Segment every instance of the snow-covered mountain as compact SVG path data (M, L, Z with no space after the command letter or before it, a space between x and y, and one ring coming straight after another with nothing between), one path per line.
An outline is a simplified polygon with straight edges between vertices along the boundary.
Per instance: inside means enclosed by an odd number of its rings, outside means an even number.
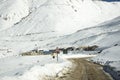
M120 17L118 17L114 19L103 23L93 27L84 29L83 30L79 30L75 33L65 36L64 36L57 40L53 43L47 44L50 45L52 47L57 46L61 47L61 46L65 47L66 46L75 46L77 47L82 46L97 45L100 47L111 47L115 45L116 44L118 44L119 46L120 42L120 35L119 37L120 33Z
M61 1L55 0L1 0L0 3L0 25L1 23L0 30L0 52L4 54L1 55L3 56L10 53L7 52L11 52L13 56L13 54L19 53L33 49L38 47L44 49L42 48L46 48L58 46L66 46L73 45L77 46L82 45L88 45L97 44L101 46L107 46L103 44L100 44L100 41L105 40L109 38L109 35L114 36L118 35L119 33L119 24L120 8L120 1L116 2L112 1L111 2L98 0L65 0ZM108 23L102 23L104 24L97 27L89 28L98 24L112 19L117 17L119 17L118 18L111 21L108 21ZM118 40L110 44L111 45L118 41L119 41L119 39L115 39ZM69 34L71 35L63 36L65 34ZM78 31L76 30L80 30L80 31L73 33L73 32ZM88 29L84 29L82 28L86 28Z
M120 47L120 1L118 0L0 0L0 66L1 64L0 71L0 80L35 80L41 79L46 75L55 75L57 74L65 68L70 67L72 63L69 63L65 60L64 60L60 58L65 58L63 54L60 54L59 62L56 63L56 59L51 59L53 58L49 55L45 56L19 56L21 53L32 50L37 48L42 50L54 48L59 47L64 48L73 46L76 47L93 45L97 45L99 50L102 49L102 52L98 55L95 57L91 59L95 62L96 62L100 63L104 65L107 62L113 62L108 65L110 65L116 69L116 71L120 71L120 53L119 55ZM97 51L85 52L78 51L78 53L83 53L79 55L81 56L88 57L88 55L85 56L85 53L90 54ZM71 54L65 55L67 57L74 56L73 55L72 51ZM78 57L80 56L76 55L74 57Z
M97 24L114 18L120 15L120 2L109 2L97 0L65 0L61 1L55 0L17 0L1 0L0 4L0 24L1 22L0 30L9 29L13 28L12 29L10 32L11 35L15 34L15 35L19 34L36 33L51 31L56 31L61 34L67 33L66 34L75 32L77 30L88 27L93 26Z

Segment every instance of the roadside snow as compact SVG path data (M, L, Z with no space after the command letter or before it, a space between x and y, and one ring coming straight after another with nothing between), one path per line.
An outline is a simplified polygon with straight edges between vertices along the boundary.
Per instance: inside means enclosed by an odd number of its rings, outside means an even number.
M116 71L120 71L120 61L117 61L109 64L110 66L115 68Z
M66 60L64 60L60 58L59 59L58 63L57 60L52 58L52 56L51 55L47 55L45 56L20 56L12 57L4 58L0 59L0 80L44 80L41 78L44 78L46 76L55 76L58 72L62 71L65 67L70 67L71 65L71 63Z
M93 58L91 59L95 62L103 65L108 65L115 68L116 71L119 71L120 69L120 52L119 54L120 50L120 46L116 46L106 49L100 54Z
M93 60L97 62L101 62L106 63L106 61L120 61L120 53L119 55L120 50L120 46L116 46L106 49L100 54L93 58Z

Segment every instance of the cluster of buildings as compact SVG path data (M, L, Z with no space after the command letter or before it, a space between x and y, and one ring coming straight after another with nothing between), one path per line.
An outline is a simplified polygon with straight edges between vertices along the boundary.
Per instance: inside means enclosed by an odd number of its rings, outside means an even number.
M99 47L96 45L92 45L94 46L86 46L76 47L78 48L74 47L60 48L58 48L60 52L62 52L64 54L68 54L69 51L78 51L82 50L87 51L93 51L97 48ZM21 54L22 56L29 55L48 55L54 53L56 50L56 48L54 49L47 50L35 49L28 52L25 52Z

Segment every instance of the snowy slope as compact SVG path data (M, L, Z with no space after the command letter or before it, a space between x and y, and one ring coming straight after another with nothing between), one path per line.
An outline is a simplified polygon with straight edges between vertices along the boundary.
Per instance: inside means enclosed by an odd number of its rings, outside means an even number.
M6 21L6 23L6 27L10 27L13 26L9 33L12 35L13 34L17 35L18 34L36 33L43 32L51 31L56 31L61 34L68 33L66 34L71 33L76 31L76 30L88 27L93 26L97 24L114 18L120 15L120 2L111 2L101 1L83 0L85 1L79 0L65 0L61 1L55 0L43 0L45 1L39 0L24 0L26 1L20 0L22 1L16 0L11 0L13 1L6 0L8 1L1 1L2 6L0 11L2 16L1 18L4 22L1 22L3 26L0 27L5 28L4 25ZM7 17L8 19L7 21L3 19L3 17ZM14 2L16 4L10 4ZM9 4L11 6L5 6ZM10 10L7 10L8 8ZM7 23L11 23L9 24L7 24ZM17 9L18 11L15 10ZM23 11L20 10L22 9ZM9 20L10 17L10 22ZM6 7L7 9L5 9ZM17 5L19 6L16 6ZM7 14L4 14L5 13ZM14 16L15 15L17 16Z
M118 17L114 19L103 23L98 25L99 26L97 26L90 28L85 29L77 31L78 32L65 36L64 36L61 38L57 40L53 43L48 44L52 47L61 46L59 47L64 46L62 47L69 46L77 46L75 47L83 46L94 45L98 45L100 47L110 47L116 44L120 44L120 35L119 37L120 33L120 17Z
M83 28L90 27L97 24L114 18L118 16L120 16L120 2L108 2L104 1L82 0L65 0L61 1L55 0L19 0L11 0L13 1L5 0L1 0L0 4L0 12L1 16L0 19L3 21L0 21L1 26L0 37L0 49L1 55L2 57L7 56L14 55L37 48L48 48L52 46L53 47L60 45L64 46L65 44L66 46L73 45L77 45L75 46L81 45L81 39L86 40L88 36L89 37L93 36L94 37L89 39L92 39L96 38L95 41L88 44L92 44L96 42L100 39L109 34L107 34L107 32L111 32L110 30L114 30L112 32L119 31L119 26L117 23L117 20L119 24L119 18L114 21L116 24L114 25L118 25L114 28L108 25L104 31L101 27L95 28L91 28L91 30L87 30L91 33L84 32L84 30L76 33L69 36L60 37L61 34L67 34L75 32L75 31ZM95 37L99 35L101 35L101 37L97 38ZM78 35L80 35L80 39L79 37Z
M1 27L0 25L0 30L3 30L8 28L12 26L16 23L18 22L23 18L28 15L29 11L29 5L27 0L0 0L0 23Z

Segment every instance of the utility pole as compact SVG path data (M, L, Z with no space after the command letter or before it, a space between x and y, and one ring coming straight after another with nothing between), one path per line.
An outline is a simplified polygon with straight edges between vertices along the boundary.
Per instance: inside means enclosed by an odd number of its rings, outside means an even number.
M58 61L58 52L57 54L57 63Z
M58 55L60 52L58 46L55 51L57 55L57 63L58 61Z

